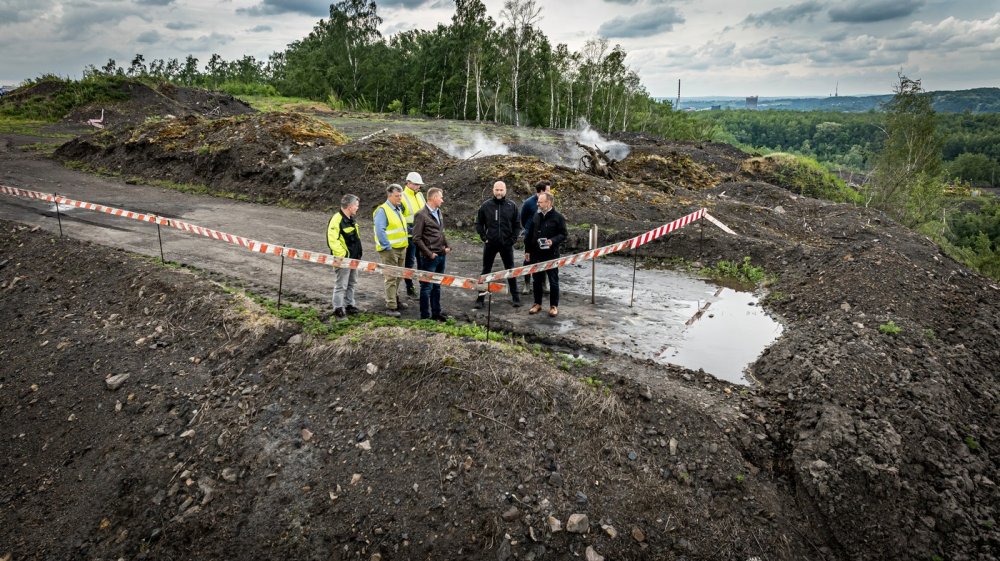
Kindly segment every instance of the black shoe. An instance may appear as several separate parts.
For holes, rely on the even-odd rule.
[[[484,307],[484,303],[485,301],[484,297],[478,297],[474,305],[475,310],[476,309],[481,309]]]
[[[346,318],[347,314],[347,313],[344,308],[336,308],[334,311],[334,316],[341,319]]]
[[[397,310],[405,310],[408,308],[408,304],[407,304],[402,301],[398,300],[397,303]]]
[[[416,288],[413,286],[407,286],[406,290],[406,294],[410,297],[413,298],[417,298],[418,294]]]
[[[354,306],[350,305],[346,306],[345,311],[347,315],[356,315],[361,313],[360,309]]]
[[[452,317],[446,314],[442,313],[437,315],[432,316],[431,320],[432,319],[436,321],[442,322],[446,322],[448,320]]]
[[[512,301],[512,307],[517,308],[521,307],[521,303],[519,298],[514,298]]]

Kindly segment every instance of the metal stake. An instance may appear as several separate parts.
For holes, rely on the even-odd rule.
[[[488,312],[487,319],[487,331],[486,340],[488,344],[490,338],[491,318],[492,295],[492,291],[489,291],[489,285],[487,285],[488,297],[488,301],[487,308]]]
[[[704,220],[699,221],[700,229],[699,252],[699,257],[703,257],[704,253]]]
[[[280,311],[281,304],[281,298],[283,283],[283,274],[284,264],[285,258],[283,252],[281,255],[281,262],[279,276],[279,282],[277,302],[277,306]]]
[[[633,267],[633,272],[631,294],[629,308],[633,307],[634,299],[634,292],[636,280],[637,261],[639,248],[637,246],[633,251],[634,260]]]
[[[162,241],[161,229],[160,224],[158,219],[156,223],[158,237],[159,247],[161,259],[161,264],[165,263],[163,248]]]
[[[60,237],[63,237],[63,230],[61,220],[61,214],[59,208],[59,204],[57,200],[58,198],[58,193],[55,193],[53,199],[57,216],[57,220],[59,225]]]
[[[592,258],[592,296],[591,301],[592,305],[596,303],[596,254]],[[596,224],[591,227],[590,238],[590,249],[593,250],[597,248],[597,226]]]

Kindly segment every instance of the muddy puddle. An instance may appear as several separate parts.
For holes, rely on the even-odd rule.
[[[702,369],[718,378],[734,383],[750,384],[745,370],[783,331],[782,325],[763,310],[754,294],[718,286],[684,272],[669,270],[636,270],[635,275],[634,302],[631,308],[633,270],[631,261],[606,259],[596,263],[596,305],[574,308],[573,314],[549,321],[552,331],[617,352],[666,364],[673,364],[694,370]],[[591,289],[591,268],[589,263],[563,268],[560,277],[564,293],[573,293],[574,301],[584,295],[589,304]]]

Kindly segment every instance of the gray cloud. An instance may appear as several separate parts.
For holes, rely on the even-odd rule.
[[[253,33],[268,32],[272,31],[272,27],[268,25],[258,25],[254,27],[247,30],[249,32]]]
[[[146,5],[165,6],[171,4],[176,0],[136,0],[136,3],[140,5]]]
[[[758,14],[750,14],[743,20],[742,25],[745,27],[753,26],[759,28],[765,25],[780,26],[790,24],[800,20],[807,19],[811,20],[816,13],[822,11],[823,5],[817,0],[808,0],[808,1],[790,6],[781,8],[777,8]]]
[[[637,4],[639,0],[603,0],[607,3],[618,4],[632,5]]]
[[[125,6],[115,3],[78,2],[71,5],[66,5],[62,17],[57,23],[56,32],[62,38],[67,39],[88,38],[94,35],[94,29],[106,29],[115,26],[130,17],[135,17],[145,21],[150,21],[144,9],[133,6]]]
[[[236,39],[230,35],[214,32],[209,35],[205,35],[195,38],[185,38],[179,41],[182,50],[189,51],[211,51],[221,46],[232,42]]]
[[[738,53],[739,57],[746,60],[769,66],[779,66],[795,62],[801,57],[800,53],[811,51],[803,45],[781,37],[772,37],[741,49]]]
[[[924,0],[855,0],[839,7],[833,8],[829,11],[830,20],[834,22],[855,23],[871,23],[894,19],[911,15],[920,9],[924,4]]]
[[[661,9],[637,14],[627,18],[619,17],[606,22],[599,27],[597,34],[606,37],[625,38],[646,37],[673,30],[674,24],[680,24],[686,22],[683,16],[675,7],[668,7]]]
[[[177,30],[189,30],[197,28],[197,24],[189,22],[169,22],[165,24],[166,29]]]
[[[329,16],[329,10],[331,2],[328,0],[263,0],[258,4],[248,8],[237,8],[236,13],[244,15],[255,16],[277,15],[287,13],[298,13],[310,16],[321,17]]]
[[[162,38],[160,34],[155,30],[151,30],[142,33],[136,37],[136,41],[139,43],[150,44],[154,44],[160,42]]]
[[[433,0],[379,0],[377,4],[379,8],[394,8],[415,9],[431,2]],[[435,5],[439,7],[442,3],[446,6],[450,5],[453,6],[453,2],[448,2],[444,3],[440,2],[436,2]]]
[[[46,1],[26,0],[5,0],[0,3],[0,27],[9,24],[31,21],[37,17],[44,14],[50,10],[54,2],[50,0]]]

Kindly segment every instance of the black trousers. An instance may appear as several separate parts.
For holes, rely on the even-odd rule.
[[[513,245],[500,245],[488,242],[484,245],[483,252],[483,266],[481,274],[484,275],[491,272],[497,255],[499,254],[505,269],[510,269],[514,267]],[[508,283],[512,296],[515,301],[519,300],[519,296],[517,292],[517,278],[509,278]]]
[[[558,268],[553,268],[548,270],[537,272],[532,274],[533,280],[533,289],[534,303],[541,305],[543,299],[544,283],[546,278],[548,279],[550,292],[550,306],[558,306],[560,293],[559,290],[559,283]]]

